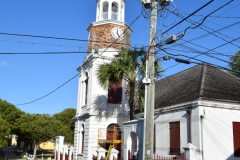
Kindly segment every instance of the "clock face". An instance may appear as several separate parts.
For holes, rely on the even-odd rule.
[[[120,28],[116,27],[114,27],[113,29],[112,27],[111,33],[113,37],[113,38],[117,39],[122,37],[123,33],[123,32]]]

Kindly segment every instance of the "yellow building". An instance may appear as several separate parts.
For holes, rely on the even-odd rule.
[[[55,150],[55,144],[50,141],[45,142],[41,143],[39,147],[41,147],[38,149],[42,148],[40,149],[49,150]],[[16,146],[17,144],[17,136],[15,135],[12,136],[12,140],[11,144],[12,146]],[[24,142],[21,142],[20,148],[23,148],[24,146]],[[27,147],[30,149],[30,146]]]

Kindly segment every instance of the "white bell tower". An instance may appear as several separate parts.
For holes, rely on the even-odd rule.
[[[125,94],[125,84],[124,80],[121,81],[121,85],[107,90],[102,88],[98,82],[97,73],[100,64],[111,62],[113,55],[117,53],[123,48],[129,48],[130,42],[130,37],[132,30],[124,21],[125,11],[125,0],[96,0],[96,21],[91,23],[87,29],[88,31],[88,44],[87,55],[82,65],[77,69],[79,73],[79,78],[77,104],[77,112],[74,118],[75,122],[74,143],[74,159],[85,160],[92,160],[92,157],[97,155],[97,151],[100,147],[108,150],[109,146],[113,140],[112,138],[108,137],[106,133],[114,128],[118,133],[117,139],[119,143],[113,146],[119,151],[118,158],[122,158],[122,143],[121,136],[123,123],[124,122],[129,120],[129,106]],[[99,137],[99,133],[101,133],[101,138]]]

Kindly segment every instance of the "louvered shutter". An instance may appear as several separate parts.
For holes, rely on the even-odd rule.
[[[234,150],[234,157],[240,157],[240,122],[233,122],[233,136]]]
[[[176,155],[180,154],[180,122],[171,122],[169,123],[170,137],[170,153],[168,153],[172,155]]]
[[[108,103],[117,104],[121,104],[122,102],[122,79],[118,85],[114,83],[110,82],[109,82],[108,97]]]

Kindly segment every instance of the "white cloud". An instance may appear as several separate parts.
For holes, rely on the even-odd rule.
[[[0,66],[8,66],[9,64],[9,63],[3,60],[0,61]]]

